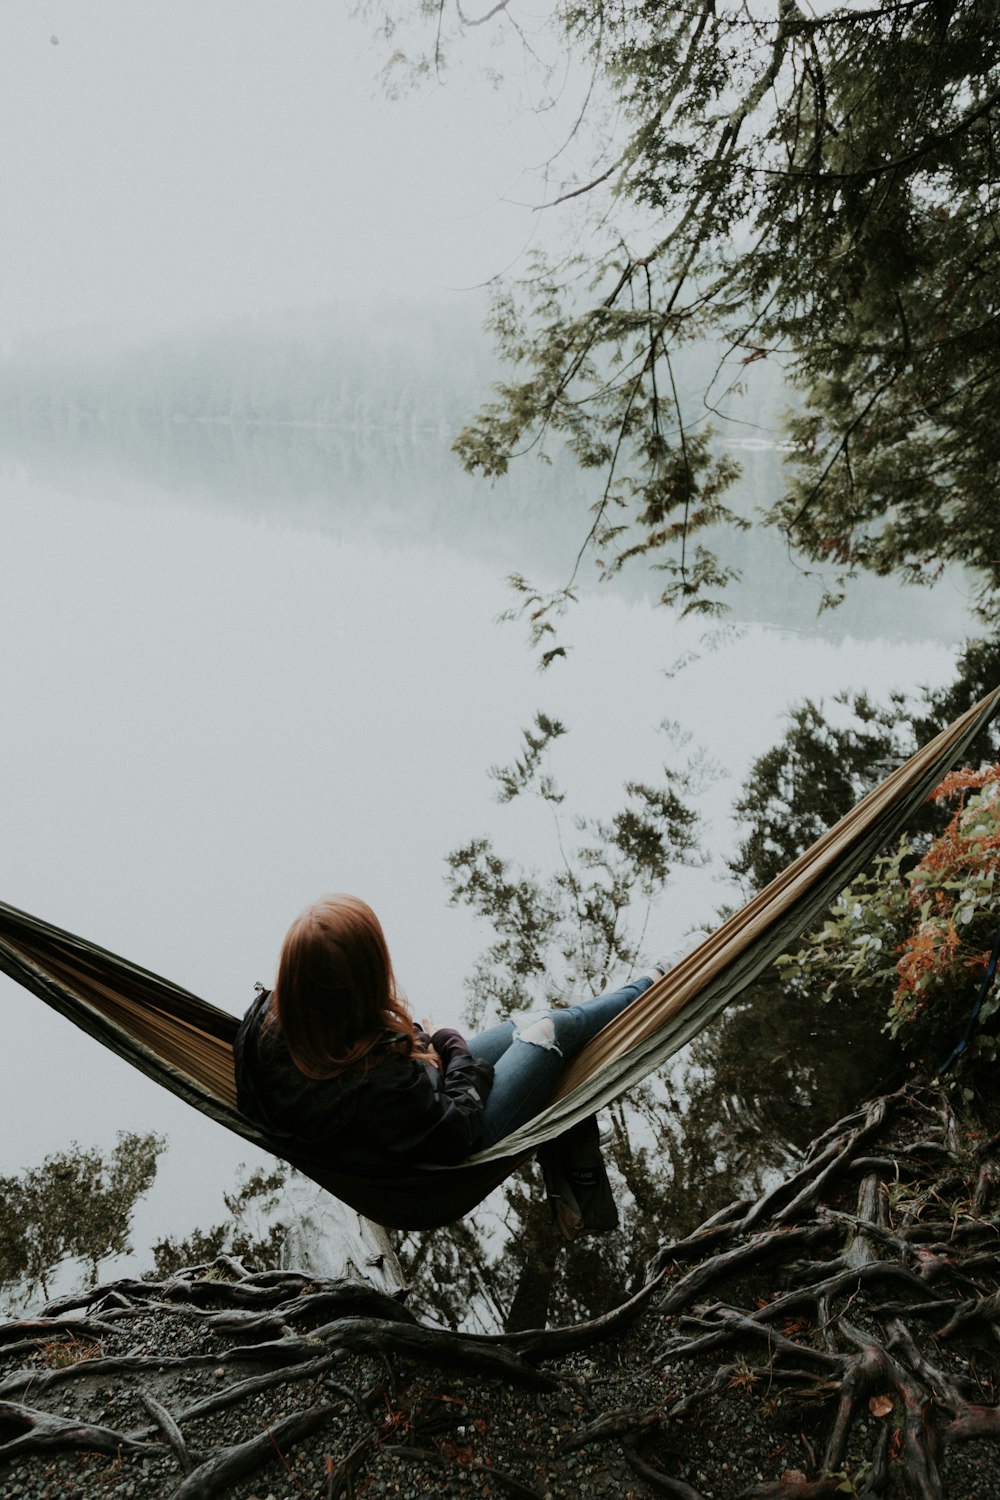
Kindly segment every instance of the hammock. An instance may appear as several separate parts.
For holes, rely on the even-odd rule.
[[[364,1216],[389,1227],[429,1230],[465,1215],[538,1147],[614,1099],[657,1068],[712,1020],[817,918],[846,884],[902,827],[1000,707],[999,687],[901,766],[797,860],[594,1038],[568,1068],[557,1097],[545,1110],[507,1138],[455,1167],[416,1167],[401,1179],[360,1179],[298,1160],[285,1143],[275,1142],[237,1112],[232,1047],[239,1020],[164,979],[97,946],[0,903],[0,969],[153,1080],[258,1147],[285,1159]]]

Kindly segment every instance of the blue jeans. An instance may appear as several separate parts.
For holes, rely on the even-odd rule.
[[[468,1040],[473,1055],[494,1064],[494,1082],[485,1108],[483,1148],[490,1147],[535,1116],[546,1106],[555,1090],[565,1066],[600,1031],[654,982],[645,974],[624,987],[565,1009],[545,1010],[512,1019]]]

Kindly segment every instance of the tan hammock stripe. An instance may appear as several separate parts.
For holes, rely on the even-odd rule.
[[[193,1087],[203,1091],[230,1109],[236,1110],[236,1092],[232,1047],[221,1039],[175,1015],[145,997],[129,996],[96,979],[84,969],[57,955],[48,955],[43,966],[20,944],[7,939],[5,946],[25,963],[58,984],[69,997],[112,1023],[149,1054],[151,1059],[161,1061],[189,1080]]]

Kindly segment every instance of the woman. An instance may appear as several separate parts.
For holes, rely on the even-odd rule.
[[[504,1137],[545,1107],[567,1060],[665,971],[659,964],[624,988],[584,1003],[506,1022],[469,1042],[450,1027],[429,1032],[414,1023],[396,985],[382,928],[372,909],[353,895],[323,897],[297,917],[283,943],[274,990],[262,990],[244,1018],[235,1043],[238,1107],[274,1137],[287,1139],[295,1154],[331,1164],[352,1175],[394,1176],[416,1163],[453,1164]]]

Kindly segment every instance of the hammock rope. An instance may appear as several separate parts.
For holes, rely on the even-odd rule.
[[[428,1229],[449,1223],[467,1213],[538,1147],[613,1100],[657,1068],[702,1029],[804,931],[882,846],[892,839],[1000,708],[999,687],[903,764],[740,911],[725,922],[599,1034],[570,1065],[555,1101],[517,1132],[455,1167],[415,1167],[404,1178],[357,1179],[300,1158],[237,1113],[232,1048],[239,1020],[160,976],[12,907],[0,903],[0,970],[153,1080],[261,1149],[283,1158],[365,1216],[391,1228]]]

